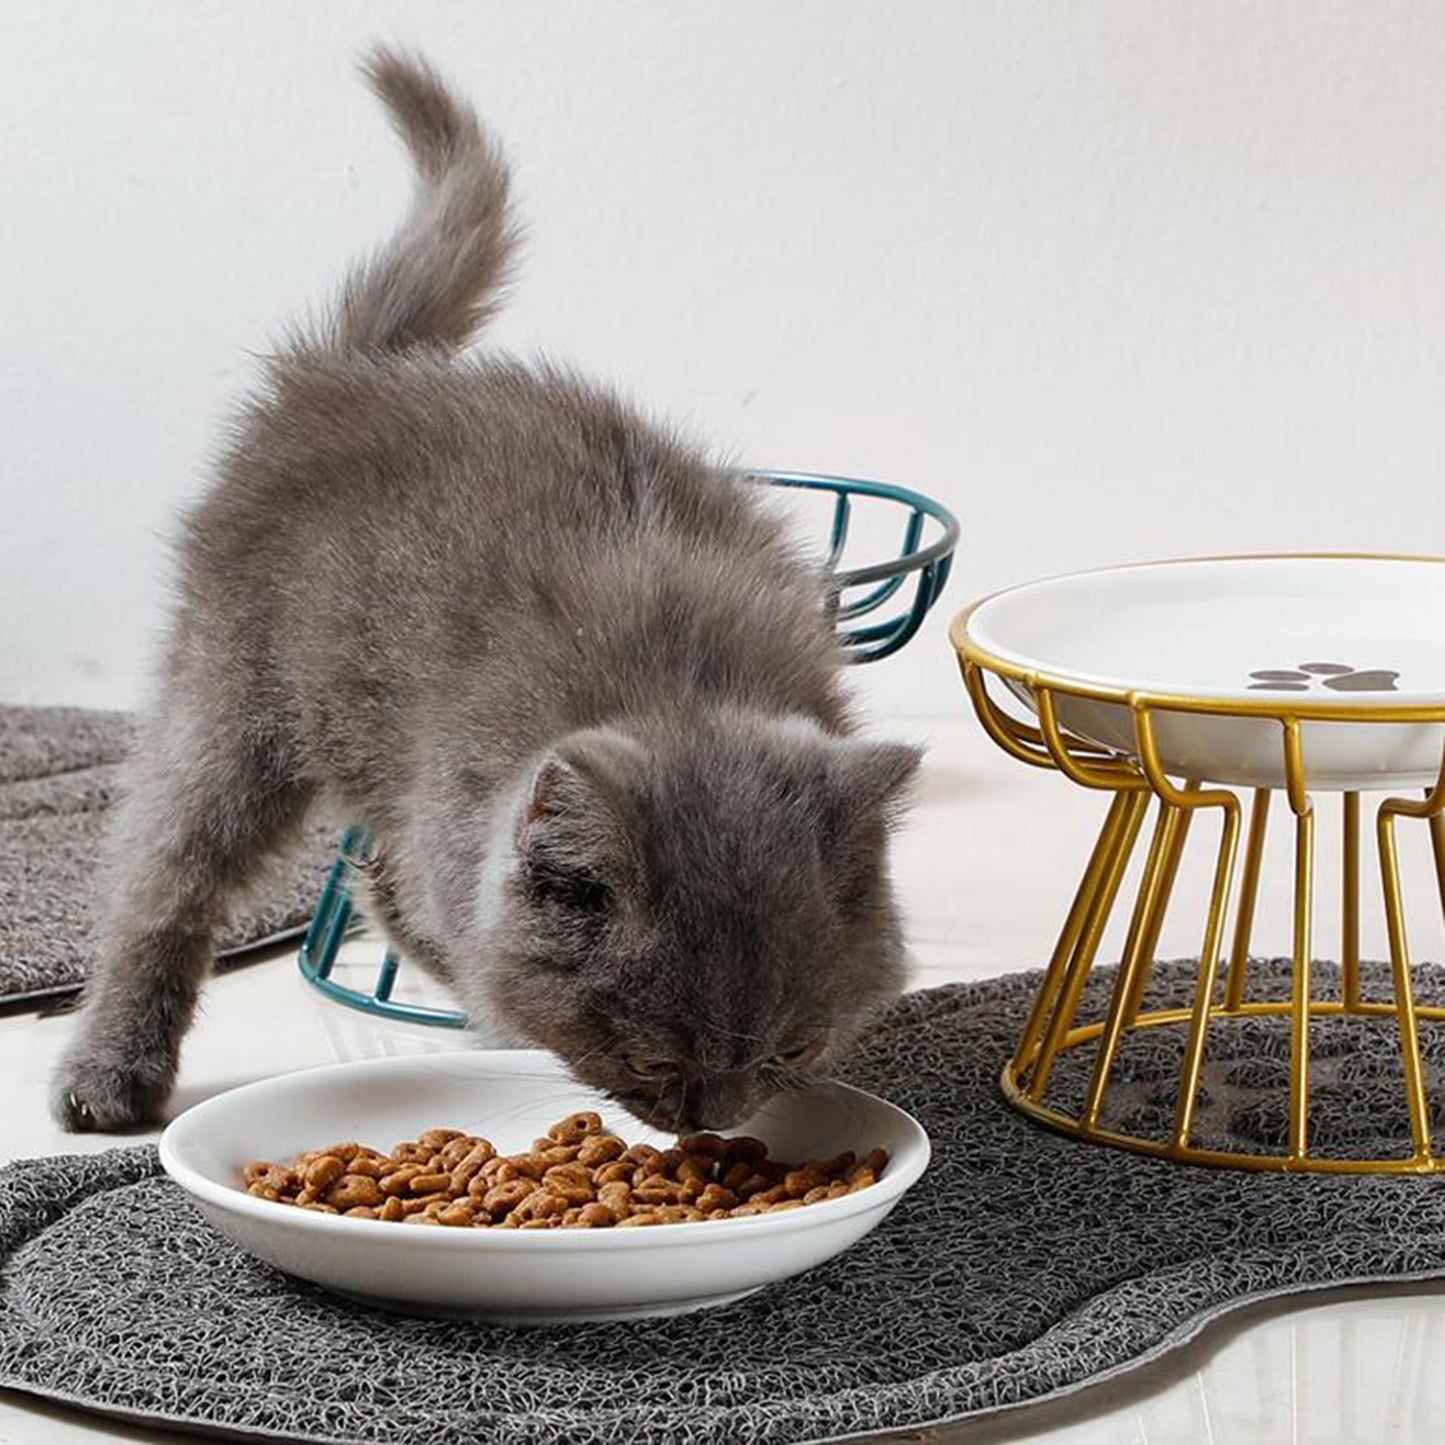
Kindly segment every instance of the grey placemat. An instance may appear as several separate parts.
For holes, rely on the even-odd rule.
[[[80,709],[0,707],[0,1004],[73,992],[88,972],[94,955],[91,934],[93,891],[106,811],[118,792],[122,761],[135,735],[134,723],[128,714]],[[219,941],[219,955],[228,956],[301,930],[306,923],[335,841],[335,823],[320,818],[308,828],[304,842],[268,881],[264,895],[241,905]]]
[[[672,1319],[524,1330],[383,1315],[288,1279],[225,1244],[162,1176],[151,1148],[22,1163],[0,1173],[0,1383],[150,1421],[308,1441],[417,1445],[553,1445],[777,1445],[922,1424],[998,1410],[1069,1390],[1152,1357],[1233,1305],[1266,1295],[1347,1283],[1425,1278],[1445,1273],[1445,1193],[1434,1179],[1254,1174],[1175,1165],[1067,1140],[1038,1129],[1002,1104],[995,1082],[1037,978],[1029,974],[911,994],[896,1007],[847,1076],[915,1112],[936,1146],[932,1168],[880,1229],[835,1261],[730,1307]],[[1343,1123],[1388,1102],[1396,1036],[1389,1026],[1339,1032],[1326,1022],[1314,1031],[1327,1087],[1314,1113],[1319,1130],[1343,1129],[1363,1149],[1365,1132]],[[1242,1060],[1276,1057],[1280,1030],[1269,1020],[1243,1026],[1255,1046],[1232,1048],[1206,1072],[1215,1124],[1257,1141],[1266,1080],[1238,1076]],[[1173,1064],[1152,1045],[1129,1062],[1133,1109],[1157,1109]],[[1160,965],[1156,997],[1187,995],[1192,965]],[[1420,970],[1425,994],[1445,997],[1445,976],[1435,967]],[[1430,1031],[1431,1071],[1445,1066],[1445,1028]],[[1059,1065],[1073,1088],[1087,1071],[1087,1058]],[[1285,966],[1275,961],[1257,971],[1281,981]]]

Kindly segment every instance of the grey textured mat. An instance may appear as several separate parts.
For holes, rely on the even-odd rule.
[[[0,1004],[73,991],[89,970],[92,886],[100,854],[104,813],[115,795],[121,763],[134,734],[134,724],[127,714],[66,708],[0,707]],[[335,825],[321,820],[309,829],[304,846],[271,879],[264,897],[241,908],[219,942],[224,956],[303,928],[335,843]]]
[[[994,1083],[1037,978],[1031,974],[913,994],[897,1006],[848,1075],[917,1113],[934,1138],[934,1165],[884,1226],[839,1259],[730,1307],[669,1320],[523,1330],[382,1315],[289,1280],[225,1245],[162,1177],[150,1148],[20,1163],[0,1175],[0,1384],[152,1420],[310,1441],[429,1445],[627,1442],[631,1445],[778,1445],[980,1414],[1068,1390],[1152,1356],[1244,1300],[1331,1284],[1445,1275],[1445,1193],[1434,1179],[1233,1173],[1164,1163],[1051,1136],[1005,1108]],[[1361,1141],[1355,1120],[1388,1101],[1396,1040],[1389,1026],[1341,1033],[1325,1022],[1313,1031],[1325,1088],[1314,1122]],[[1277,1055],[1279,1029],[1264,1019],[1245,1025],[1253,1046],[1228,1048],[1207,1066],[1213,1126],[1258,1140],[1274,1126],[1256,1091],[1271,1085],[1240,1065]],[[1167,1049],[1151,1046],[1130,1059],[1130,1110],[1158,1110],[1151,1060],[1173,1074]],[[1161,964],[1156,996],[1187,994],[1193,965]],[[1431,1070],[1445,1068],[1445,1028],[1430,1030]],[[1445,973],[1421,968],[1422,993],[1445,997]],[[1086,1059],[1060,1064],[1076,1087]],[[1283,978],[1283,965],[1267,962],[1257,972]]]

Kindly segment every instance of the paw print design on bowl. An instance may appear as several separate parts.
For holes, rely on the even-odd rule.
[[[1344,692],[1398,692],[1396,684],[1400,675],[1398,671],[1380,668],[1358,669],[1345,664],[1329,662],[1300,663],[1294,669],[1261,669],[1250,673],[1249,689],[1288,692],[1307,692],[1318,682],[1328,689]]]

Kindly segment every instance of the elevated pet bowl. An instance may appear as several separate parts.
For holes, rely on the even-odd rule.
[[[1438,775],[1445,730],[1445,568],[1438,560],[1351,556],[1277,556],[1191,560],[1097,571],[1035,582],[988,598],[965,614],[959,638],[979,665],[996,674],[1035,711],[1035,686],[1053,693],[1059,726],[1121,755],[1137,753],[1136,712],[1151,712],[1155,746],[1166,773],[1243,786],[1281,788],[1286,781],[1280,719],[1298,718],[1306,782],[1318,790],[1349,791],[1427,786]]]
[[[893,484],[808,473],[746,473],[755,483],[807,493],[829,503],[828,541],[819,562],[822,603],[834,625],[843,660],[854,665],[878,661],[898,651],[913,637],[947,581],[959,535],[959,523],[949,510],[925,495]],[[393,996],[403,960],[388,949],[370,990],[353,987],[334,976],[339,950],[355,918],[351,894],[352,872],[367,856],[369,842],[363,830],[350,828],[344,835],[297,956],[302,975],[323,997],[364,1014],[410,1025],[460,1030],[469,1026],[465,1013],[440,1006],[403,1001]],[[901,524],[901,543],[892,557],[844,566],[857,515],[866,510],[894,514]]]
[[[1196,559],[1091,572],[1027,584],[976,603],[955,620],[951,633],[975,712],[993,740],[1011,756],[1114,796],[1003,1085],[1014,1105],[1049,1126],[1096,1141],[1195,1162],[1255,1168],[1437,1172],[1417,1024],[1445,1012],[1414,1005],[1394,824],[1402,816],[1427,820],[1445,898],[1445,564],[1434,558],[1299,555]],[[1309,1026],[1311,1017],[1340,1013],[1398,1019],[1411,1140],[1401,1158],[1321,1158],[1309,1150]],[[1209,1027],[1252,1014],[1285,1014],[1291,1019],[1288,1147],[1262,1157],[1202,1148],[1190,1141]],[[1222,823],[1192,1008],[1145,1012],[1140,1006],[1192,817],[1216,809]],[[1294,816],[1293,977],[1289,999],[1246,1000],[1246,971],[1270,806],[1277,790]],[[1121,1042],[1134,1029],[1183,1026],[1188,1034],[1170,1137],[1150,1140],[1105,1127],[1106,1100]],[[1343,818],[1341,989],[1337,999],[1313,999],[1310,986],[1315,810],[1312,792],[1340,793]],[[1362,791],[1424,793],[1424,797],[1384,796],[1374,813],[1395,998],[1386,1003],[1361,997],[1359,972],[1359,816]],[[1080,998],[1150,804],[1156,805],[1152,835],[1131,914],[1116,989],[1103,1019],[1077,1023]],[[1090,1084],[1081,1105],[1051,1103],[1046,1089],[1058,1053],[1079,1046],[1095,1051]],[[1243,808],[1232,786],[1254,790],[1224,987],[1216,987]]]

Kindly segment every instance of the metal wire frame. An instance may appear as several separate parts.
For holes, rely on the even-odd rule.
[[[904,487],[867,480],[807,473],[754,471],[744,475],[768,485],[831,493],[834,498],[828,548],[824,561],[830,614],[838,628],[838,641],[846,661],[857,664],[880,660],[900,650],[915,634],[947,581],[959,535],[959,523],[950,511],[931,498]],[[861,497],[897,504],[908,510],[899,554],[887,562],[840,569],[851,525],[854,500]],[[862,626],[851,625],[884,607],[911,581],[913,598],[885,621]],[[928,518],[940,525],[939,535],[925,547],[919,544]]]
[[[762,484],[831,493],[834,499],[827,552],[823,561],[828,612],[835,624],[844,661],[854,664],[873,662],[897,652],[913,637],[947,581],[960,531],[956,517],[939,502],[908,488],[880,482],[810,473],[752,471],[743,475]],[[402,961],[389,947],[369,992],[342,983],[332,976],[341,945],[355,919],[351,890],[353,873],[368,855],[369,841],[361,828],[346,830],[297,955],[303,979],[328,999],[369,1015],[412,1024],[453,1029],[466,1029],[469,1019],[460,1011],[402,1001],[391,997]],[[891,561],[840,569],[851,525],[854,499],[860,497],[896,504],[907,511],[901,550]],[[882,608],[912,580],[912,600],[888,619],[862,627],[850,625]],[[919,546],[928,519],[938,524],[940,532],[927,546]]]
[[[362,1012],[403,1022],[443,1028],[464,1029],[469,1025],[465,1012],[392,999],[392,994],[400,964],[399,956],[388,946],[380,970],[369,993],[338,982],[332,975],[342,942],[354,918],[350,893],[353,872],[368,857],[369,843],[365,832],[358,828],[346,829],[298,952],[298,964],[304,979],[327,998]]]
[[[1001,1084],[1009,1103],[1042,1124],[1075,1137],[1173,1160],[1246,1169],[1355,1173],[1437,1173],[1445,1164],[1433,1151],[1428,1092],[1421,1060],[1419,1022],[1445,1019],[1445,1008],[1415,1002],[1394,826],[1401,817],[1428,821],[1442,909],[1445,905],[1445,755],[1435,782],[1422,799],[1386,797],[1375,812],[1383,901],[1390,944],[1393,1002],[1363,999],[1359,978],[1360,794],[1343,792],[1341,997],[1315,1000],[1311,992],[1315,817],[1301,741],[1301,721],[1445,722],[1445,707],[1340,705],[1295,699],[1227,700],[1096,687],[1020,667],[989,655],[967,635],[968,609],[950,629],[968,694],[984,730],[1006,753],[1030,765],[1054,769],[1082,786],[1113,793],[1110,805],[1014,1052],[1003,1068]],[[1246,971],[1273,789],[1253,792],[1228,960],[1221,955],[1243,812],[1236,793],[1188,779],[1178,786],[1166,773],[1155,736],[1158,715],[1172,712],[1273,718],[1280,726],[1285,798],[1294,822],[1292,978],[1289,999],[1245,1001]],[[1340,1014],[1396,1019],[1411,1129],[1408,1154],[1381,1159],[1344,1159],[1311,1152],[1309,1137],[1310,1020]],[[1290,1018],[1288,1137],[1285,1152],[1252,1154],[1208,1148],[1192,1143],[1194,1113],[1209,1029],[1261,1014]],[[1221,822],[1194,996],[1189,1007],[1142,1011],[1142,998],[1193,814],[1217,809]],[[1119,1045],[1131,1029],[1186,1026],[1184,1057],[1168,1140],[1126,1134],[1100,1125]],[[1078,1023],[1079,1002],[1151,804],[1155,818],[1109,1003],[1102,1019]],[[1066,732],[1057,721],[1061,695],[1118,702],[1130,707],[1134,725],[1134,750],[1120,755]],[[1089,1081],[1078,1113],[1068,1113],[1043,1099],[1058,1054],[1089,1043],[1096,1045]],[[988,690],[989,675],[1023,684],[1035,703],[1037,724],[1024,723],[1004,710]]]

